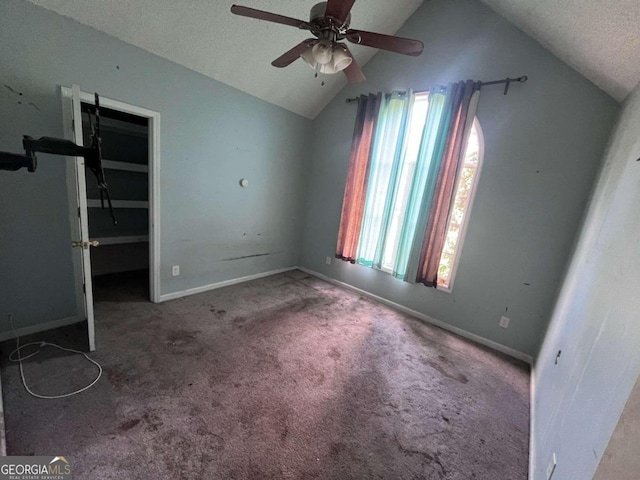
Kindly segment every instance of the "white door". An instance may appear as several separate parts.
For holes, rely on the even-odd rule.
[[[72,242],[74,254],[73,259],[76,282],[77,316],[79,321],[86,319],[88,324],[89,347],[91,351],[95,351],[95,331],[90,250],[99,245],[89,238],[85,168],[85,159],[80,157],[70,160],[67,166],[67,189],[69,193],[70,217]],[[145,118],[149,120],[149,203],[149,234],[150,300],[155,303],[161,301],[160,288],[160,204],[159,198],[160,174],[160,114],[161,113],[100,96],[100,106]],[[81,110],[81,101],[93,104],[94,94],[83,92],[75,85],[71,88],[61,87],[62,106],[65,137],[79,145],[83,145],[83,134]]]
[[[92,242],[89,237],[85,167],[85,159],[81,157],[75,157],[69,173],[71,177],[69,186],[76,192],[72,191],[70,201],[75,200],[77,204],[77,215],[72,215],[72,243],[71,247],[74,248],[74,263],[76,267],[76,275],[80,277],[77,281],[78,285],[77,294],[82,300],[84,311],[88,326],[88,339],[90,352],[95,350],[95,331],[91,269],[90,248],[97,247],[97,242]],[[70,107],[71,127],[71,138],[77,145],[83,145],[83,132],[81,110],[80,87],[73,84],[71,91],[71,105],[66,106]],[[65,102],[65,95],[63,91],[63,105]],[[80,290],[80,284],[79,279],[82,283],[82,290]]]

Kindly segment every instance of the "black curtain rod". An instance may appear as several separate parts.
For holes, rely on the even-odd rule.
[[[528,76],[521,76],[516,78],[512,78],[508,77],[504,79],[484,82],[477,82],[480,87],[494,85],[505,84],[504,95],[507,95],[509,88],[510,84],[513,82],[525,83],[528,79]],[[360,97],[355,97],[351,98],[347,98],[345,103],[350,103],[358,101]]]

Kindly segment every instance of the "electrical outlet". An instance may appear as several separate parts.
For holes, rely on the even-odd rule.
[[[510,322],[510,318],[509,318],[505,316],[501,316],[499,324],[501,326],[499,327],[506,328],[504,329],[508,328]]]
[[[331,257],[329,256],[327,256],[325,262],[328,265],[332,264],[331,263]]]
[[[551,480],[552,477],[555,471],[557,463],[556,459],[556,455],[554,451],[547,467],[547,471],[546,472],[547,476],[547,480]]]
[[[180,267],[179,265],[175,265],[173,266],[172,267],[172,276],[179,276],[180,274]]]

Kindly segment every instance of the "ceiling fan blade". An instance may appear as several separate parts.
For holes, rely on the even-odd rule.
[[[366,80],[366,78],[363,73],[360,67],[356,61],[352,54],[346,45],[342,44],[346,54],[350,56],[352,60],[351,64],[345,69],[343,71],[349,83],[360,83]]]
[[[411,56],[417,56],[421,54],[424,47],[421,41],[359,30],[347,30],[346,39],[353,43],[380,49]]]
[[[232,5],[231,12],[237,15],[248,17],[291,26],[302,29],[309,30],[311,27],[308,22],[289,17],[284,16],[264,11],[242,6]]]
[[[291,49],[272,62],[272,65],[275,67],[282,68],[287,66],[299,58],[301,54],[305,52],[308,48],[310,46],[317,42],[317,39],[307,39],[302,42]]]
[[[338,20],[342,25],[346,21],[349,14],[355,1],[356,0],[328,0],[325,13],[326,16],[330,16]]]

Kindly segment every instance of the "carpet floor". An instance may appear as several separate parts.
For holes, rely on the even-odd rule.
[[[22,386],[18,367],[7,359],[16,342],[2,343],[2,374],[8,455],[63,455],[72,460],[74,479],[385,479],[527,479],[529,420],[529,366],[346,290],[297,271],[277,275],[160,304],[148,303],[144,289],[125,282],[96,286],[96,325],[97,351],[91,355],[104,367],[103,377],[93,388],[79,395],[59,400],[39,400],[28,395]],[[58,394],[88,384],[97,370],[80,356],[48,349],[24,362],[25,375],[32,390],[42,394]],[[56,341],[64,346],[86,348],[85,329],[77,325],[22,339]]]

